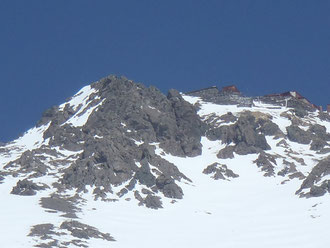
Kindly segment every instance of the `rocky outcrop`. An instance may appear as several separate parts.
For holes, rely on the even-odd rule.
[[[282,131],[280,129],[278,125],[274,123],[270,120],[260,118],[258,121],[258,123],[260,126],[259,130],[265,135],[270,136],[283,137],[284,135]]]
[[[288,161],[284,159],[283,162],[284,168],[277,173],[277,175],[284,177],[287,176],[291,179],[296,178],[300,179],[298,180],[303,180],[305,177],[303,173],[299,171],[297,171],[297,167],[295,163],[291,162],[288,162]]]
[[[89,247],[86,241],[92,238],[95,239],[99,239],[109,241],[116,241],[109,233],[103,233],[94,227],[76,221],[70,220],[72,221],[63,221],[60,226],[56,226],[50,223],[36,225],[32,227],[28,236],[41,239],[41,241],[39,244],[34,246],[35,247],[52,248],[77,246],[75,247]],[[63,240],[62,236],[66,236]]]
[[[145,196],[143,196],[137,191],[134,192],[134,196],[139,202],[139,206],[144,206],[148,208],[155,209],[163,208],[162,207],[162,202],[160,197],[155,195],[154,194],[154,193],[146,189],[143,189],[142,191],[143,195],[147,195]]]
[[[329,144],[324,140],[319,138],[314,138],[311,144],[310,149],[313,150],[317,151],[321,150],[326,146]]]
[[[37,156],[38,152],[39,151],[33,150],[35,151],[29,151],[29,150],[25,152],[17,159],[9,163],[4,167],[7,169],[12,169],[16,168],[16,173],[20,173],[25,174],[31,173],[30,178],[43,176],[47,173],[48,169],[46,165],[45,165],[42,160],[46,157],[42,156]]]
[[[330,135],[327,131],[326,127],[319,124],[313,124],[315,125],[311,125],[308,130],[309,131],[312,133],[318,138],[330,141]]]
[[[181,199],[183,198],[183,193],[182,189],[178,186],[172,178],[164,175],[163,174],[156,178],[156,185],[159,190],[168,198]]]
[[[234,150],[238,155],[244,155],[253,153],[257,153],[261,151],[270,149],[270,147],[265,139],[265,135],[261,133],[259,120],[257,122],[254,115],[250,112],[246,112],[240,116],[235,124],[222,126],[214,128],[212,126],[206,133],[207,137],[211,140],[220,140],[226,144],[235,143]],[[226,155],[230,156],[225,149]],[[221,153],[219,156],[223,156]]]
[[[330,121],[330,114],[327,112],[319,112],[319,118],[324,121]]]
[[[154,87],[147,88],[140,84],[136,84],[124,78],[108,77],[93,85],[100,90],[101,97],[106,99],[101,108],[91,116],[85,128],[90,133],[105,129],[109,132],[116,128],[118,129],[131,130],[131,133],[126,133],[127,136],[137,140],[141,140],[146,143],[155,142],[159,142],[161,147],[173,155],[186,156],[194,156],[200,154],[200,139],[203,134],[203,125],[193,106],[187,102],[183,100],[182,96],[176,90],[170,90],[167,97]],[[127,126],[122,128],[122,123]]]
[[[308,144],[311,142],[312,138],[312,136],[310,132],[302,130],[302,129],[295,125],[290,125],[292,126],[287,127],[287,135],[290,141],[296,142],[302,144]]]
[[[326,176],[330,174],[330,156],[328,156],[317,164],[303,182],[300,188],[296,193],[306,197],[311,197],[324,195],[327,191],[328,192],[330,193],[329,180],[326,180],[321,183],[321,185],[318,185],[324,176]],[[310,189],[308,193],[302,193],[302,191],[308,189],[306,190]]]
[[[296,125],[292,125],[288,127],[287,128],[287,135],[290,141],[296,142],[302,144],[311,144],[311,150],[315,150],[317,151],[321,150],[329,144],[326,142],[330,140],[330,134],[326,132],[326,128],[324,126],[317,124],[313,124],[315,125],[311,125],[307,131],[305,131],[300,128]]]
[[[46,209],[50,212],[58,212],[58,211],[63,213],[62,217],[73,218],[77,218],[76,213],[80,209],[75,206],[75,204],[77,200],[78,199],[61,197],[62,196],[54,194],[49,197],[45,197],[41,198],[40,203],[41,206]]]
[[[19,180],[16,185],[17,186],[14,186],[11,192],[11,194],[26,196],[29,196],[37,194],[37,191],[43,190],[49,187],[45,185],[38,185],[29,180],[25,179],[23,180]]]
[[[221,159],[230,159],[234,158],[234,154],[233,154],[235,150],[235,147],[233,146],[226,146],[226,147],[222,149],[218,152],[217,157]]]
[[[162,208],[162,204],[161,200],[159,196],[155,196],[151,194],[148,194],[144,200],[144,203],[147,208],[156,209]]]
[[[329,122],[328,114],[322,113],[309,113],[314,109],[307,103],[294,98],[288,99],[281,96],[260,98],[245,97],[234,86],[226,87],[220,91],[215,87],[189,93],[190,97],[199,95],[200,99],[184,96],[176,90],[170,90],[166,96],[154,87],[146,87],[123,77],[109,76],[85,88],[66,103],[46,110],[37,125],[38,129],[32,129],[32,134],[37,131],[36,140],[25,138],[4,145],[0,143],[0,155],[4,162],[0,166],[0,183],[6,183],[6,179],[15,180],[16,186],[10,185],[11,193],[24,196],[37,195],[30,200],[35,199],[47,216],[52,215],[61,218],[60,222],[42,223],[31,228],[31,241],[36,243],[35,247],[67,247],[72,246],[89,247],[88,239],[114,240],[109,234],[103,233],[95,228],[77,221],[87,211],[97,210],[107,202],[120,208],[122,204],[133,204],[152,209],[160,209],[185,197],[184,189],[188,187],[198,187],[207,180],[211,180],[210,185],[221,185],[227,188],[230,180],[238,182],[236,170],[240,169],[246,177],[259,172],[268,177],[278,177],[283,185],[292,179],[303,182],[301,187],[296,193],[303,197],[311,197],[322,196],[330,192],[329,167],[330,157],[320,161],[307,176],[308,172],[316,159],[320,159],[330,152],[330,136],[326,127],[316,123],[321,123],[318,118]],[[192,181],[177,168],[170,160],[174,162],[193,177],[196,182]],[[100,204],[85,204],[91,197]],[[203,187],[198,192],[206,192],[215,189]],[[236,106],[216,106],[209,102]],[[294,145],[287,140],[306,145],[304,146]],[[267,100],[276,105],[263,105]],[[248,168],[252,163],[259,168]],[[189,157],[199,156],[193,162]],[[202,169],[194,162],[201,163]],[[202,173],[201,178],[194,173]],[[187,101],[196,102],[193,106]],[[202,147],[201,138],[206,146]],[[286,126],[287,132],[282,131]]]
[[[88,239],[92,238],[101,239],[109,241],[115,241],[113,237],[112,237],[107,233],[103,233],[99,231],[95,228],[91,226],[84,224],[81,223],[77,221],[66,221],[61,224],[60,228],[66,230],[70,232],[72,236],[81,239]]]
[[[228,86],[223,88],[220,92],[217,87],[212,87],[186,93],[186,95],[195,96],[202,98],[204,101],[208,102],[212,102],[217,104],[228,105],[237,105],[241,107],[251,107],[253,104],[253,98],[249,97],[243,96],[235,86]]]
[[[97,110],[92,112],[84,125],[80,127],[75,126],[68,122],[72,116],[76,115],[80,107],[73,108],[68,103],[61,109],[54,107],[44,113],[39,126],[49,123],[49,127],[44,134],[44,139],[49,139],[49,145],[53,147],[60,147],[67,150],[81,152],[80,157],[69,166],[62,170],[63,174],[60,180],[61,184],[54,184],[59,188],[63,187],[76,188],[80,191],[84,191],[87,185],[96,187],[97,196],[102,198],[106,192],[112,193],[112,186],[117,186],[126,183],[128,187],[123,186],[122,194],[133,189],[135,184],[139,183],[162,193],[166,196],[172,198],[182,198],[183,193],[181,189],[175,182],[183,178],[188,180],[175,166],[155,154],[155,146],[149,144],[158,144],[164,151],[177,156],[195,156],[201,154],[201,136],[205,134],[206,127],[197,115],[195,107],[184,100],[179,92],[171,89],[166,97],[155,87],[148,88],[141,84],[137,84],[123,77],[110,76],[91,85],[94,92],[86,101],[88,106],[95,106],[99,104]],[[154,198],[149,197],[146,202],[150,203],[157,202]],[[39,167],[40,169],[43,161],[38,161]],[[48,170],[45,166],[43,174]],[[162,181],[163,176],[166,180]]]
[[[112,185],[117,186],[129,181],[131,182],[123,188],[122,195],[133,189],[137,182],[150,188],[154,191],[161,191],[166,197],[173,198],[182,198],[182,190],[175,184],[175,180],[188,179],[178,170],[176,166],[156,155],[154,151],[155,147],[148,145],[142,145],[138,146],[130,144],[124,145],[120,143],[114,143],[108,140],[106,143],[102,142],[88,152],[83,153],[81,159],[77,161],[68,168],[64,170],[64,174],[62,178],[62,183],[68,187],[73,187],[83,191],[87,185],[94,186],[98,188],[102,187],[104,192],[112,192]],[[153,169],[149,168],[152,164]],[[129,140],[127,142],[133,142]]]
[[[179,92],[175,90],[170,90],[167,98],[169,99],[173,108],[175,116],[178,129],[174,137],[175,141],[170,142],[170,147],[164,146],[165,150],[168,150],[173,154],[177,152],[171,150],[177,147],[176,143],[179,142],[184,155],[189,156],[195,156],[201,154],[201,147],[200,140],[205,131],[205,126],[200,119],[196,112],[196,110],[193,105],[190,104],[184,100]]]
[[[257,166],[261,168],[261,170],[265,172],[264,176],[273,176],[274,174],[274,169],[277,163],[276,162],[276,157],[272,155],[268,154],[264,152],[261,152],[258,157],[254,162]]]
[[[204,174],[208,175],[212,175],[212,178],[216,180],[222,179],[223,180],[229,180],[229,178],[236,178],[240,176],[236,174],[225,165],[217,163],[213,163],[205,168],[203,171]]]

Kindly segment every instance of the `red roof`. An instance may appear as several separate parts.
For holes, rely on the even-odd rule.
[[[231,86],[226,86],[222,88],[222,91],[231,92],[233,92],[240,93],[240,92],[235,85],[229,85]]]

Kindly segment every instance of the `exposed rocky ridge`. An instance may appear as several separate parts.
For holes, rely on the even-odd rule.
[[[170,90],[167,97],[154,87],[147,88],[141,84],[137,84],[123,77],[109,76],[91,85],[91,92],[76,105],[71,102],[85,93],[82,91],[62,106],[55,106],[43,113],[42,118],[38,123],[36,127],[49,126],[43,133],[43,138],[48,144],[33,150],[28,150],[15,160],[6,165],[5,169],[13,171],[16,175],[29,173],[28,178],[36,178],[45,175],[52,169],[45,154],[53,157],[51,163],[61,173],[57,176],[61,182],[53,184],[60,192],[67,188],[75,188],[83,192],[86,186],[97,187],[94,191],[97,197],[104,198],[107,192],[113,193],[112,187],[128,182],[120,192],[131,191],[137,182],[149,188],[154,192],[162,192],[166,196],[172,198],[182,198],[183,193],[180,187],[174,182],[181,179],[190,180],[186,176],[179,172],[175,165],[168,162],[155,154],[155,146],[147,144],[156,143],[165,151],[177,156],[195,156],[201,153],[200,139],[207,127],[199,118],[194,107],[183,99],[180,93],[175,90]],[[34,194],[39,188],[31,181],[21,181],[12,192],[19,194]],[[75,161],[56,159],[59,155],[57,150],[52,147],[76,152],[76,156],[80,156]],[[88,110],[98,105],[97,110],[91,113],[83,125],[77,125],[71,120],[81,118]],[[70,165],[62,168],[56,164],[61,163]],[[165,183],[160,183],[163,179]]]
[[[201,115],[202,120],[209,125],[206,133],[206,137],[211,140],[221,140],[226,146],[218,152],[217,158],[223,160],[236,158],[236,155],[258,154],[257,160],[252,161],[265,172],[264,176],[282,176],[288,178],[283,183],[287,180],[291,180],[295,178],[302,180],[306,179],[306,174],[299,170],[296,163],[306,167],[304,159],[300,157],[301,153],[290,149],[289,141],[299,144],[308,145],[311,151],[316,151],[316,154],[326,154],[330,152],[329,131],[326,127],[316,122],[313,118],[319,118],[320,121],[325,121],[328,114],[324,112],[315,113],[316,109],[309,104],[298,99],[286,97],[285,103],[285,97],[278,96],[274,97],[261,97],[253,98],[253,104],[248,109],[236,102],[235,106],[243,109],[235,114],[228,112],[222,115],[212,113],[207,115]],[[201,112],[205,111],[199,107],[207,102],[216,103],[216,98],[222,95],[217,88],[213,87],[208,89],[189,93],[189,95],[199,97],[192,102]],[[283,130],[273,121],[274,117],[258,110],[259,106],[267,103],[266,107],[275,111],[282,109],[279,116],[288,120],[291,124]],[[273,137],[272,140],[278,140],[277,146],[285,148],[285,156],[279,155],[271,150],[267,137]],[[328,180],[322,184],[322,194],[304,194],[301,196],[317,196],[325,194]],[[240,93],[232,92],[226,92],[226,94],[231,94],[237,97],[241,97]],[[316,187],[309,186],[310,190],[315,191]],[[289,163],[286,158],[295,161]],[[208,170],[214,170],[214,166]],[[231,104],[229,101],[224,104]]]
[[[330,175],[330,155],[323,160],[318,163],[312,170],[311,172],[303,182],[300,188],[297,192],[298,193],[302,196],[312,197],[315,196],[321,196],[327,193],[327,192],[330,193],[330,180],[322,180],[322,178],[328,175]],[[308,189],[307,193],[302,193],[302,191]]]
[[[136,183],[146,186],[154,193],[162,192],[166,196],[172,198],[182,198],[183,192],[176,182],[182,179],[190,181],[187,177],[178,170],[176,166],[155,154],[155,146],[149,144],[156,144],[166,152],[176,156],[198,156],[201,152],[200,138],[205,135],[211,140],[219,140],[227,146],[217,153],[218,159],[233,159],[235,153],[239,155],[254,154],[260,154],[256,164],[265,170],[267,175],[274,175],[272,163],[265,161],[270,157],[263,152],[271,149],[265,136],[273,136],[277,139],[286,137],[291,141],[303,144],[310,144],[312,150],[326,152],[330,136],[325,127],[318,124],[309,126],[308,130],[304,130],[299,127],[301,120],[308,111],[314,111],[309,105],[294,99],[287,99],[286,105],[294,107],[294,111],[285,115],[292,121],[292,125],[286,128],[287,134],[283,133],[276,123],[272,122],[272,116],[257,111],[244,111],[241,115],[236,116],[229,112],[221,116],[213,115],[204,120],[197,115],[198,105],[194,106],[183,99],[181,94],[175,90],[170,90],[167,97],[154,87],[148,88],[141,84],[133,82],[123,77],[109,76],[91,85],[91,92],[77,105],[71,103],[79,94],[60,107],[55,106],[43,113],[42,117],[37,126],[49,125],[43,134],[43,140],[48,140],[48,144],[34,150],[25,152],[18,159],[7,164],[4,168],[19,174],[29,173],[28,178],[37,178],[47,174],[51,169],[44,154],[57,157],[59,152],[51,147],[56,147],[75,152],[78,159],[58,159],[51,162],[54,167],[60,163],[71,164],[63,168],[58,168],[60,184],[53,184],[60,191],[69,188],[75,188],[83,192],[87,186],[96,187],[94,191],[96,197],[106,198],[107,193],[113,193],[112,186],[118,186],[128,182],[121,190],[119,195],[123,196],[129,191],[134,189]],[[209,101],[217,104],[236,105],[240,107],[251,107],[255,105],[254,100],[261,101],[281,106],[286,97],[267,97],[249,98],[242,95],[237,89],[233,91],[224,89],[219,91],[215,86],[204,90],[192,92],[187,95],[200,97],[205,101]],[[25,186],[19,184],[12,192],[17,192],[20,187],[24,195],[24,186],[32,195],[38,188],[33,182],[23,181]],[[77,119],[96,106],[96,110],[91,112],[83,125],[73,124],[72,119]],[[158,183],[160,178],[165,178],[169,185],[165,187]],[[264,161],[261,167],[261,157]],[[168,191],[167,187],[174,191]],[[229,125],[220,125],[225,123]]]
[[[253,104],[253,98],[244,96],[239,92],[237,91],[230,91],[224,90],[224,89],[220,91],[217,87],[212,87],[210,88],[204,89],[186,93],[187,95],[200,97],[205,101],[209,101],[214,103],[219,104],[229,105],[236,104],[241,107],[251,107]]]
[[[217,104],[226,105],[230,105],[235,104],[241,107],[251,107],[254,105],[254,101],[259,101],[276,106],[285,106],[289,108],[293,108],[299,117],[303,117],[307,115],[307,111],[311,111],[313,112],[317,110],[317,107],[301,96],[296,92],[289,92],[282,94],[275,94],[263,96],[251,97],[245,96],[234,86],[230,86],[224,87],[221,91],[216,86],[208,88],[194,91],[186,93],[187,95],[199,97],[205,101],[212,102]],[[300,98],[293,96],[297,93],[300,97]],[[324,118],[328,118],[325,115]]]
[[[320,124],[329,121],[327,113],[317,113],[307,104],[294,99],[288,100],[284,109],[283,104],[284,98],[262,97],[256,98],[246,97],[235,91],[220,91],[214,87],[187,95],[200,97],[196,103],[189,102],[184,95],[175,90],[170,90],[167,97],[154,87],[147,87],[122,77],[109,76],[91,85],[64,104],[45,111],[37,125],[34,136],[40,135],[40,141],[34,142],[27,148],[19,144],[19,140],[0,147],[0,154],[4,160],[0,172],[0,184],[8,177],[16,180],[11,190],[12,194],[30,197],[47,192],[47,196],[41,197],[39,204],[47,212],[57,214],[64,218],[79,219],[83,194],[91,193],[95,199],[107,202],[124,201],[135,201],[138,205],[153,209],[159,209],[164,207],[165,198],[170,199],[171,203],[184,198],[185,194],[182,185],[194,183],[189,177],[180,171],[175,163],[169,162],[165,155],[183,158],[202,155],[201,137],[205,136],[211,141],[217,141],[223,146],[215,153],[217,161],[204,165],[203,173],[216,180],[237,180],[240,175],[225,161],[234,160],[240,156],[251,155],[255,156],[250,165],[258,167],[264,176],[284,178],[282,183],[294,179],[301,180],[301,186],[296,193],[303,197],[313,197],[322,196],[329,192],[329,180],[325,177],[330,174],[329,170],[330,138],[329,128]],[[87,239],[94,236],[107,240],[113,240],[110,236],[99,232],[91,226],[83,226],[78,222],[63,222],[63,225],[56,227],[52,224],[38,225],[32,228],[31,237],[48,237],[53,234],[51,242],[39,244],[35,247],[57,247],[60,243],[56,237],[65,229],[72,241],[63,245],[87,246],[86,242],[79,242],[75,238]],[[225,111],[220,114],[215,111],[208,114],[203,113],[203,104],[210,102],[226,106],[235,106],[237,112]],[[318,164],[305,157],[317,155]],[[273,116],[268,110],[279,110],[279,116]],[[295,145],[303,146],[305,153],[297,150]],[[273,104],[261,108],[257,104]],[[305,167],[314,166],[307,173]],[[287,123],[281,126],[281,121]]]
[[[265,132],[274,134],[281,133],[277,125],[273,123],[272,127],[267,129],[267,121],[265,120],[261,121],[256,119],[254,115],[250,112],[247,112],[240,116],[235,124],[222,126],[214,128],[211,127],[207,132],[206,135],[210,140],[220,140],[226,144],[234,144],[234,148],[228,148],[222,152],[228,154],[224,157],[233,157],[228,152],[230,153],[230,150],[234,151],[238,154],[243,155],[254,153],[257,153],[263,150],[269,150],[270,148],[265,138]],[[220,153],[219,156],[223,156]]]
[[[154,87],[147,88],[141,84],[136,84],[126,78],[111,76],[92,84],[95,93],[88,95],[88,107],[92,107],[98,104],[103,100],[102,105],[90,115],[85,125],[77,128],[67,121],[80,111],[79,106],[75,109],[67,103],[62,109],[54,107],[44,113],[42,119],[37,126],[41,126],[50,121],[49,127],[44,133],[43,139],[48,139],[51,147],[61,147],[73,151],[82,151],[79,159],[65,170],[61,182],[65,185],[83,190],[86,185],[104,187],[103,192],[111,192],[111,185],[119,185],[126,181],[133,180],[132,184],[138,182],[156,190],[164,190],[157,187],[156,180],[160,175],[177,180],[185,178],[174,165],[167,162],[154,154],[154,147],[142,144],[158,143],[161,148],[174,155],[181,156],[195,156],[201,153],[200,139],[205,131],[205,126],[197,115],[194,107],[183,99],[177,90],[170,90],[167,97]],[[151,173],[149,164],[157,168],[158,177]],[[41,165],[33,167],[41,169],[42,165],[35,157],[29,156],[36,163]],[[181,198],[182,193],[164,194],[166,195]],[[18,161],[15,163],[26,164],[26,161]],[[138,161],[142,167],[136,166]]]
[[[156,191],[165,191],[156,183],[158,177],[163,176],[174,179],[172,183],[178,192],[163,195],[176,198],[182,198],[181,190],[174,181],[186,177],[178,171],[175,165],[169,163],[154,154],[155,146],[143,145],[155,142],[166,151],[178,156],[194,156],[200,154],[201,150],[200,138],[203,133],[203,125],[196,113],[194,107],[182,99],[181,95],[176,90],[171,90],[167,97],[153,87],[147,88],[140,84],[136,84],[124,78],[109,77],[91,85],[98,90],[100,98],[105,100],[101,107],[91,115],[82,129],[82,132],[69,128],[64,131],[63,126],[59,125],[50,128],[63,131],[63,139],[57,142],[53,139],[57,146],[65,140],[74,144],[80,141],[85,142],[78,146],[83,150],[79,160],[64,171],[62,183],[83,190],[86,185],[104,187],[103,192],[111,192],[111,185],[119,185],[130,180],[133,185],[138,182]],[[158,175],[154,175],[151,171],[149,164],[156,168]],[[68,130],[76,140],[67,140]]]
[[[101,199],[105,201],[117,201],[109,195],[116,195],[120,198],[125,197],[129,192],[133,192],[140,205],[155,209],[162,208],[162,201],[160,195],[173,199],[183,199],[184,192],[177,183],[182,180],[190,181],[175,165],[155,154],[156,144],[167,153],[177,156],[198,156],[201,152],[201,136],[205,134],[206,127],[197,114],[194,106],[184,100],[179,92],[171,89],[166,97],[155,87],[148,88],[141,84],[137,84],[123,77],[109,76],[85,88],[61,106],[55,106],[44,112],[41,119],[36,125],[37,130],[42,130],[42,143],[32,149],[28,149],[15,159],[4,165],[2,175],[6,176],[10,175],[24,179],[18,181],[11,191],[12,194],[28,196],[35,195],[40,191],[47,189],[53,192],[50,196],[41,198],[40,205],[48,212],[55,214],[59,212],[66,218],[77,218],[76,212],[79,212],[80,197],[67,197],[65,192],[70,188],[79,192],[87,192],[89,187],[93,188],[92,192],[96,199]],[[47,184],[40,183],[40,178],[53,175],[53,180]],[[41,244],[42,247],[52,247],[60,244],[55,239],[48,243]],[[73,239],[74,245],[85,246]],[[71,232],[72,237],[77,237],[75,232]],[[53,230],[47,226],[46,230]],[[18,147],[14,149],[25,149]]]

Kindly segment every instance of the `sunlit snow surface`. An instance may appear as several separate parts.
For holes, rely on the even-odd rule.
[[[20,248],[33,247],[41,241],[36,238],[28,237],[31,227],[38,224],[51,223],[55,225],[59,225],[67,219],[61,216],[64,213],[49,213],[39,205],[41,197],[50,197],[48,196],[56,191],[52,188],[45,190],[39,191],[37,195],[29,196],[22,196],[11,194],[9,193],[19,180],[22,180],[26,177],[17,177],[7,176],[4,181],[0,186],[0,232],[1,242],[0,247],[9,248]],[[55,167],[50,164],[46,164],[52,168],[53,175],[48,175],[31,180],[37,183],[42,183],[50,185],[58,180],[54,175],[57,175],[60,168],[67,167],[67,164]],[[59,152],[57,157],[50,156],[51,161],[68,157],[74,157],[79,155],[82,151],[73,152],[54,147]],[[62,240],[64,241],[69,240],[67,233],[64,229]]]
[[[79,222],[98,228],[102,232],[109,232],[117,241],[111,242],[95,239],[87,240],[90,248],[112,247],[117,248],[166,248],[170,247],[197,248],[260,248],[321,248],[330,246],[330,195],[306,199],[298,197],[295,193],[303,181],[296,179],[286,180],[282,177],[265,177],[263,172],[253,162],[258,155],[240,156],[236,154],[234,159],[221,160],[216,157],[217,152],[225,146],[218,141],[210,141],[202,137],[202,155],[192,158],[181,158],[166,154],[155,142],[156,153],[177,166],[192,182],[183,180],[178,183],[184,192],[184,199],[175,201],[162,196],[163,209],[154,210],[139,206],[132,191],[120,199],[114,186],[114,193],[110,197],[119,201],[114,202],[94,201],[93,188],[88,188],[88,193],[79,193],[86,202],[78,206],[83,210],[77,213]],[[13,186],[22,178],[7,176],[0,186],[0,247],[9,248],[21,248],[32,247],[40,242],[36,237],[27,237],[33,225],[48,223],[58,226],[68,218],[60,217],[61,213],[48,213],[39,204],[40,197],[50,196],[54,189],[40,191],[34,196],[20,196],[9,194]],[[291,122],[286,118],[281,117],[281,113],[288,110],[283,107],[277,108],[256,101],[254,108],[240,108],[234,105],[219,105],[203,102],[197,97],[184,96],[185,99],[193,104],[199,102],[200,106],[199,114],[204,120],[213,114],[218,116],[231,112],[238,116],[243,110],[258,111],[274,116],[272,120],[285,132]],[[35,149],[48,142],[43,139],[43,132],[48,129],[48,124],[37,128],[32,128],[20,138],[2,147],[9,150],[0,154],[0,169],[7,163],[16,159],[23,151]],[[77,127],[84,125],[93,111],[104,102],[100,101],[91,105],[90,95],[96,91],[87,85],[68,102],[77,113],[66,122]],[[302,145],[286,140],[292,150],[304,158],[306,165],[298,168],[304,175],[308,175],[317,162],[313,159],[321,159],[325,157],[310,150],[308,145]],[[228,180],[215,180],[201,172],[214,161],[225,165],[240,177]],[[289,162],[294,162],[293,158],[288,158],[284,147],[276,146],[277,140],[266,136],[268,144],[272,147],[271,154],[284,156]],[[63,158],[71,156],[71,161],[83,151],[73,152],[53,147]],[[51,185],[55,180],[50,174],[34,180]],[[305,121],[325,125],[330,133],[330,123],[318,119],[315,114],[314,118]],[[66,231],[61,230],[64,234],[58,240],[69,241]],[[278,160],[277,171],[282,169],[282,161]],[[58,168],[54,168],[53,173],[57,173]],[[73,190],[66,194],[76,194]],[[134,141],[142,145],[143,141]],[[138,190],[143,185],[136,185]],[[64,109],[65,103],[59,109]],[[63,163],[62,167],[69,166]]]
[[[193,183],[184,182],[180,184],[184,192],[184,199],[173,204],[165,200],[164,208],[159,210],[152,210],[132,204],[133,196],[131,201],[122,200],[111,204],[99,201],[94,201],[92,196],[88,197],[88,202],[81,217],[84,222],[108,231],[116,238],[117,242],[111,243],[108,247],[156,247],[185,247],[234,247],[271,247],[304,248],[327,247],[330,241],[329,232],[330,224],[329,197],[305,199],[301,199],[294,194],[301,182],[296,179],[281,185],[281,178],[270,177],[264,177],[262,172],[252,163],[257,155],[240,156],[235,159],[226,161],[227,166],[241,176],[230,181],[216,181],[202,173],[205,167],[215,161],[223,162],[215,157],[222,145],[203,138],[203,155],[193,158],[178,158],[167,154],[163,157],[177,165],[180,171],[192,179]],[[91,242],[91,247],[103,247],[98,245]],[[161,148],[156,151],[161,154]]]
[[[28,150],[31,150],[36,149],[44,145],[48,144],[48,140],[44,140],[43,135],[43,134],[48,128],[50,124],[50,123],[47,124],[40,127],[36,127],[32,128],[22,135],[22,136],[15,140],[7,144],[3,147],[1,147],[7,151],[5,152],[1,152],[0,155],[0,169],[1,169],[9,162],[15,160],[24,152]]]
[[[69,101],[65,103],[60,105],[58,109],[63,110],[66,104],[67,104],[75,110],[77,110],[80,105],[86,105],[87,102],[90,95],[97,92],[98,91],[89,85],[84,87],[81,90],[73,96]]]
[[[80,127],[85,125],[88,120],[89,116],[93,113],[94,110],[97,110],[98,107],[102,105],[105,99],[92,106],[91,105],[94,100],[98,100],[100,99],[98,95],[96,95],[97,92],[98,91],[90,86],[85,86],[87,87],[82,88],[71,100],[66,103],[59,106],[59,110],[63,110],[67,104],[71,107],[72,107],[75,112],[76,110],[76,112],[69,120],[62,124],[62,125],[69,124],[75,127]],[[92,96],[94,93],[94,99]]]

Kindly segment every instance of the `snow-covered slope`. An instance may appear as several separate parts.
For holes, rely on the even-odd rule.
[[[252,105],[248,106],[230,101],[223,105],[228,96],[219,95],[221,103],[191,94],[185,95],[172,90],[167,97],[152,87],[148,88],[126,79],[111,76],[85,87],[64,104],[46,111],[37,126],[28,131],[21,137],[0,147],[0,227],[1,247],[11,248],[30,247],[187,247],[279,247],[320,248],[329,246],[330,210],[330,119],[328,114],[303,109],[304,105],[292,106],[280,102],[272,104],[259,98],[251,99]],[[240,101],[238,94],[231,98]]]

